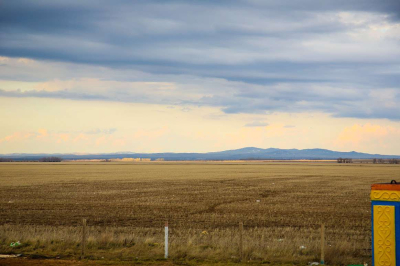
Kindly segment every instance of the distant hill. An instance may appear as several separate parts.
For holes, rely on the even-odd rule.
[[[297,149],[284,149],[272,148],[264,149],[253,147],[246,147],[246,148],[216,152],[200,153],[143,153],[125,152],[98,154],[28,154],[20,153],[0,155],[0,157],[7,158],[11,158],[15,160],[36,160],[42,157],[49,156],[57,156],[67,160],[90,159],[104,159],[127,158],[150,158],[153,160],[161,158],[165,160],[178,160],[182,161],[193,160],[252,160],[268,159],[287,160],[297,160],[302,159],[317,160],[336,159],[340,157],[344,158],[361,159],[365,159],[380,158],[384,159],[395,158],[400,158],[400,155],[387,155],[360,153],[355,151],[347,152],[341,152],[324,149],[305,149],[301,150]]]

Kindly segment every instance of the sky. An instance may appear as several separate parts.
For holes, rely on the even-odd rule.
[[[28,1],[16,0],[10,1],[0,0],[0,154],[17,153],[102,153],[127,151],[134,152],[207,152],[248,147],[271,148],[324,148],[334,150],[400,155],[400,1],[396,0],[301,0],[258,0],[182,1],[72,0],[68,1],[46,0]]]

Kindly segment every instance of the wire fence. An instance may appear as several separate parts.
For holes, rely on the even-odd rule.
[[[308,227],[293,227],[289,226],[271,227],[247,225],[245,220],[235,225],[221,228],[210,225],[201,227],[178,227],[179,223],[160,223],[160,227],[148,227],[120,226],[115,223],[106,225],[99,222],[84,219],[78,226],[24,225],[0,225],[1,239],[0,246],[3,252],[35,254],[40,253],[50,257],[70,258],[105,259],[135,260],[168,258],[173,259],[187,259],[225,261],[246,261],[300,263],[318,262],[322,264],[326,262],[330,265],[371,263],[371,239],[370,234],[356,231],[350,233],[341,229],[339,225],[335,227],[325,227],[325,225],[312,225]],[[17,247],[11,247],[6,244],[11,241],[18,241],[22,243]]]

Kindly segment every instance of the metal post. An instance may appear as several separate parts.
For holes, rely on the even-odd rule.
[[[243,222],[240,222],[239,225],[239,252],[240,260],[243,260]]]
[[[324,265],[325,263],[325,257],[324,259],[325,255],[325,225],[323,222],[321,225],[321,259],[320,264]]]
[[[86,238],[86,226],[87,222],[86,219],[83,219],[82,222],[82,234],[81,251],[81,257],[79,258],[83,259],[85,254]]]

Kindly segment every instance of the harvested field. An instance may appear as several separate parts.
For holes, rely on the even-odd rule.
[[[319,228],[322,222],[326,224],[327,232],[326,261],[331,264],[371,263],[370,184],[400,178],[400,167],[396,165],[348,164],[303,162],[181,162],[122,163],[76,163],[0,163],[0,253],[42,254],[50,257],[77,258],[80,253],[80,224],[83,217],[88,219],[88,236],[87,257],[94,259],[98,258],[139,261],[163,258],[163,228],[165,219],[170,222],[170,257],[177,260],[224,261],[238,261],[238,223],[244,221],[244,256],[247,261],[303,264],[310,261],[318,261],[320,246]],[[18,247],[9,247],[10,242],[19,241],[23,244]]]

